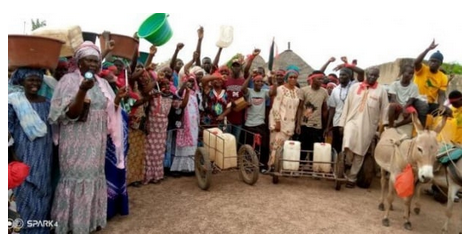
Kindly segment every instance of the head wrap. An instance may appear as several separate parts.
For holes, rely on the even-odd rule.
[[[113,66],[109,66],[107,69],[112,72],[116,72],[118,70],[116,66],[112,65]]]
[[[329,74],[328,77],[329,81],[336,84],[337,86],[339,83],[339,81],[338,77],[334,74]]]
[[[277,70],[275,73],[276,75],[280,75],[285,76],[286,72],[285,70],[281,69]]]
[[[57,68],[68,68],[68,61],[65,57],[61,57],[58,62]]]
[[[42,80],[43,80],[44,72],[42,69],[24,68],[19,68],[12,73],[9,83],[12,85],[21,85],[21,84],[27,77],[32,76],[37,76]]]
[[[223,65],[219,67],[219,71],[225,70],[230,71],[229,67],[227,65]]]
[[[335,83],[331,82],[329,82],[326,86],[327,90],[329,88],[335,88],[337,85]]]
[[[192,67],[189,71],[190,74],[197,74],[202,72],[203,76],[204,76],[206,72],[205,71],[202,67],[198,66],[196,66]]]
[[[256,75],[253,79],[254,83],[256,81],[263,81],[263,76],[261,75]]]
[[[85,41],[76,49],[74,57],[79,61],[81,58],[89,56],[97,56],[101,61],[101,57],[99,48],[93,43],[89,41]]]
[[[442,52],[441,54],[440,51],[436,51],[438,52],[433,53],[430,58],[431,59],[436,59],[440,61],[442,63],[443,63],[443,59],[444,59]]]
[[[460,91],[456,90],[452,91],[448,96],[449,102],[450,104],[454,102],[458,101],[462,99],[462,93]]]
[[[311,83],[312,85],[313,80],[317,78],[325,78],[325,75],[321,73],[317,73],[317,74],[310,75],[307,80],[309,82],[307,83]]]
[[[286,73],[284,78],[286,82],[287,81],[289,76],[293,74],[297,76],[299,76],[299,68],[297,66],[293,65],[289,65],[286,70]]]
[[[105,69],[109,68],[110,66],[114,66],[114,64],[112,62],[106,61],[102,63],[102,68]]]
[[[342,73],[348,74],[346,75],[349,75],[350,79],[353,75],[353,71],[351,69],[344,67],[346,68],[342,68],[340,71],[340,75]]]
[[[124,69],[125,69],[130,66],[128,65],[130,64],[127,60],[123,58],[113,56],[115,57],[111,58],[113,59],[113,63],[114,65],[116,61],[117,63],[117,61],[123,64]]]

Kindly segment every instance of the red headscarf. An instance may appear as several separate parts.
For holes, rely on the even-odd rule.
[[[263,76],[261,75],[256,75],[253,79],[254,83],[256,81],[262,81],[263,80]]]
[[[312,84],[313,80],[317,78],[323,78],[325,77],[324,74],[314,74],[310,76],[309,76],[307,80],[308,82],[308,83]]]
[[[28,175],[29,175],[29,166],[21,162],[14,161],[8,164],[8,189],[12,189],[17,187],[23,183]]]

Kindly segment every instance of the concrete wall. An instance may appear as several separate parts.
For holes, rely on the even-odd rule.
[[[400,58],[398,59],[397,59],[393,62],[386,63],[379,65],[378,66],[380,70],[380,72],[379,83],[384,84],[390,84],[397,79],[400,75],[400,69],[406,64],[413,64],[415,59],[411,58]],[[451,75],[453,76],[449,76],[450,82],[447,90],[447,94],[453,90],[457,90],[462,91],[462,75]]]

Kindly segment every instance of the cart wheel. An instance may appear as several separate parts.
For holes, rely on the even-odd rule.
[[[238,163],[240,170],[239,175],[240,173],[240,178],[246,183],[250,185],[252,185],[256,183],[258,179],[259,175],[259,161],[255,152],[253,148],[249,145],[245,144],[240,147],[238,154]]]
[[[278,184],[279,180],[278,175],[279,174],[281,170],[281,166],[280,161],[283,157],[283,153],[284,149],[282,147],[278,147],[276,151],[274,166],[274,170],[273,174],[272,179],[273,184]]]
[[[206,190],[210,187],[212,174],[211,163],[207,152],[205,148],[203,147],[199,147],[196,149],[195,156],[195,174],[197,179],[198,185],[201,189]]]
[[[343,181],[337,180],[338,179],[340,179],[344,177],[344,167],[345,169],[344,162],[345,156],[344,151],[343,151],[339,153],[335,164],[335,176],[337,179],[335,181],[335,188],[336,190],[340,190],[343,183]]]
[[[374,158],[372,154],[369,154],[365,156],[364,160],[363,165],[357,176],[357,181],[356,183],[358,187],[363,188],[369,188],[371,185],[375,172],[375,162]]]
[[[372,180],[375,174],[375,167],[376,165],[374,157],[375,148],[377,144],[377,140],[373,139],[370,146],[369,150],[364,159],[363,165],[357,176],[357,181],[356,183],[358,187],[363,188],[368,188],[371,186]]]

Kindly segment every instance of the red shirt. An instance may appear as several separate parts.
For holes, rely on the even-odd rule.
[[[245,81],[244,77],[240,77],[235,79],[230,77],[226,82],[225,85],[228,96],[228,102],[232,102],[244,96],[243,92],[242,91],[242,86]],[[244,122],[244,111],[236,112],[232,110],[228,116],[227,117],[228,121],[235,125],[242,125]]]

